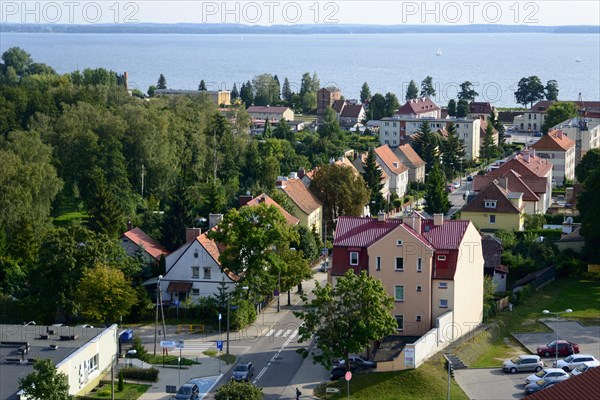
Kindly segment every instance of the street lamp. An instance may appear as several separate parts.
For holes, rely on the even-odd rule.
[[[548,310],[542,310],[543,314],[552,314],[556,316],[556,330],[555,328],[556,333],[555,352],[555,361],[557,364],[558,358],[558,342],[559,338],[558,331],[558,325],[559,315],[563,313],[571,313],[572,311],[571,309],[567,309],[564,311],[556,312],[552,312]]]

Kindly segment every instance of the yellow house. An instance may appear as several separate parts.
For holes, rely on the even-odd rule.
[[[477,196],[462,208],[461,213],[461,218],[472,222],[478,229],[485,230],[495,230],[522,231],[524,225],[525,205],[523,201],[523,193],[517,192],[510,192],[497,180],[495,180],[481,190]]]
[[[300,220],[300,224],[307,227],[312,230],[314,228],[317,233],[321,232],[323,208],[321,203],[295,173],[292,178],[282,177],[278,177],[276,184],[277,188],[287,195],[294,207],[292,215]]]

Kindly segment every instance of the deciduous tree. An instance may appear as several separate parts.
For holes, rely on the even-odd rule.
[[[586,181],[591,172],[600,167],[600,150],[598,147],[587,152],[581,160],[579,164],[576,165],[575,170],[575,175],[578,181],[578,182],[582,183]]]
[[[465,118],[467,115],[469,107],[468,102],[468,101],[464,99],[460,99],[458,102],[456,110],[456,117],[459,118]]]
[[[546,117],[542,126],[542,131],[546,133],[554,126],[574,117],[578,116],[578,110],[576,104],[572,102],[559,102],[551,105],[547,110]]]
[[[394,115],[399,108],[400,106],[398,99],[396,95],[390,92],[388,92],[385,96],[385,115],[386,117],[390,117]]]
[[[421,91],[420,96],[423,97],[431,97],[435,96],[436,92],[434,87],[433,84],[433,79],[431,76],[427,76],[421,83]]]
[[[517,89],[515,92],[515,98],[518,103],[524,106],[528,105],[533,106],[533,103],[544,98],[544,86],[538,76],[531,76],[529,77],[524,77],[519,80]]]
[[[581,233],[585,240],[585,246],[584,250],[590,261],[596,263],[600,262],[600,231],[597,227],[600,220],[600,196],[597,195],[600,193],[600,168],[597,166],[594,170],[590,171],[584,182],[584,189],[580,194],[578,199],[577,208],[581,216],[582,227],[581,228]]]
[[[262,400],[264,396],[262,388],[255,386],[249,382],[239,382],[232,381],[220,386],[215,395],[215,400]]]
[[[474,89],[473,85],[470,81],[466,81],[461,84],[460,85],[460,90],[458,94],[458,99],[461,100],[472,101],[479,95]]]
[[[559,92],[558,83],[556,80],[549,80],[546,85],[545,88],[545,96],[546,100],[553,101],[558,101],[558,96]]]
[[[455,100],[454,99],[450,99],[448,103],[447,110],[449,116],[452,117],[456,116],[457,112],[457,105]]]
[[[40,358],[35,360],[33,365],[34,371],[30,373],[24,378],[20,379],[19,383],[28,399],[35,400],[73,400],[73,397],[69,395],[69,384],[67,375],[62,372],[58,372],[52,360],[48,358],[46,359]]]
[[[385,97],[379,93],[375,93],[372,97],[369,103],[369,119],[374,120],[379,120],[387,115],[385,113],[386,104]]]

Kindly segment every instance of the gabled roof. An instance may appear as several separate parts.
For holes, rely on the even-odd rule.
[[[401,115],[417,115],[426,113],[437,110],[440,110],[440,107],[436,104],[428,97],[424,97],[407,101],[397,112],[396,114]]]
[[[535,156],[535,149],[530,150],[525,150],[518,154],[513,158],[509,160],[494,171],[494,174],[502,175],[511,169],[515,171],[520,175],[524,177],[534,176],[543,177],[552,170],[553,166],[548,160]]]
[[[359,172],[355,165],[346,157],[342,157],[338,159],[333,163],[339,166],[343,166],[351,168],[353,172],[355,175],[359,175]]]
[[[536,102],[529,110],[528,108],[528,112],[538,112],[545,113],[550,106],[554,103],[553,101],[543,100]]]
[[[398,158],[390,148],[387,144],[377,148],[374,150],[376,154],[381,160],[394,174],[398,175],[408,170],[408,169]]]
[[[358,217],[350,217],[340,216],[335,231],[335,236],[333,246],[360,247],[368,247],[375,242],[386,235],[397,227],[403,223],[399,220],[387,219],[380,223],[376,218]]]
[[[161,245],[144,232],[139,228],[134,228],[122,234],[128,239],[142,248],[156,260],[160,260],[161,256],[165,256],[170,253]]]
[[[341,100],[335,100],[332,105],[332,107],[335,112],[339,114],[343,109],[345,105],[345,101]]]
[[[488,175],[475,175],[473,181],[473,191],[478,192],[485,188],[495,180],[498,180],[502,178],[506,178],[507,188],[509,192],[519,192],[523,193],[523,201],[532,201],[536,202],[540,200],[540,198],[533,189],[528,186],[521,178],[519,174],[512,170],[510,170],[502,175],[486,174]],[[545,192],[546,186],[546,178],[539,178],[543,184],[543,187],[541,193]]]
[[[482,250],[484,261],[484,268],[490,268],[495,269],[501,265],[502,243],[498,239],[493,236],[489,235],[483,235],[481,240],[482,244]]]
[[[227,269],[223,268],[219,260],[222,249],[222,246],[218,244],[213,240],[208,238],[206,232],[201,235],[197,237],[197,240],[214,260],[219,266],[222,270],[232,281],[236,281],[240,279],[240,276]]]
[[[534,400],[556,400],[579,399],[590,399],[597,398],[600,391],[600,367],[594,367],[580,374],[559,382],[547,388],[537,392],[527,397],[527,399]]]
[[[546,193],[547,187],[548,182],[546,178],[542,177],[534,176],[520,176],[521,180],[533,191],[537,194],[541,194]]]
[[[282,106],[249,106],[246,111],[249,113],[283,113],[291,108],[283,106]]]
[[[329,86],[327,87],[323,87],[318,91],[326,91],[330,93],[333,93],[340,92],[340,89],[334,86]]]
[[[362,104],[353,105],[351,104],[345,104],[340,115],[340,117],[349,118],[359,118],[364,109]]]
[[[530,148],[541,151],[567,151],[575,146],[575,142],[565,135],[559,130],[553,130],[544,135],[534,144]]]
[[[506,213],[519,214],[524,206],[524,202],[520,210],[515,204],[509,200],[509,192],[500,186],[496,180],[479,192],[477,196],[471,201],[468,204],[464,205],[461,211],[466,212],[491,213]],[[491,200],[496,200],[496,208],[491,208],[485,207],[485,203]]]
[[[279,188],[284,191],[289,198],[297,205],[300,210],[306,214],[310,214],[322,206],[321,202],[318,199],[305,185],[300,179],[288,179],[287,181],[283,181],[283,185]]]
[[[300,222],[300,220],[292,215],[288,212],[280,205],[269,196],[264,193],[258,196],[257,196],[248,202],[245,206],[256,206],[263,203],[269,206],[273,206],[277,208],[284,217],[288,225],[298,225]]]
[[[488,102],[471,102],[469,105],[469,113],[474,113],[490,115],[493,110],[493,106]]]
[[[423,219],[421,228],[422,236],[437,250],[454,250],[459,248],[469,224],[469,221],[465,220],[444,220],[442,225],[434,225],[433,219]]]
[[[397,147],[394,151],[395,155],[400,159],[401,157],[403,162],[405,159],[416,167],[420,167],[426,164],[415,151],[410,144],[404,144]]]

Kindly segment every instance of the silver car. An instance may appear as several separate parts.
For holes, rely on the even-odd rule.
[[[568,372],[575,369],[584,362],[597,361],[594,356],[587,354],[573,354],[563,359],[553,363],[553,367],[557,368],[561,368]]]
[[[513,373],[525,371],[533,371],[537,372],[543,369],[544,365],[539,356],[535,355],[520,355],[504,362],[502,367],[503,371]]]
[[[600,366],[600,361],[587,361],[578,366],[578,367],[571,372],[573,376],[575,376],[580,374],[588,370],[589,369],[594,368]]]
[[[538,372],[529,376],[525,380],[527,384],[533,383],[541,379],[548,381],[554,381],[556,382],[568,379],[569,378],[569,374],[563,370],[559,368],[545,368]]]

